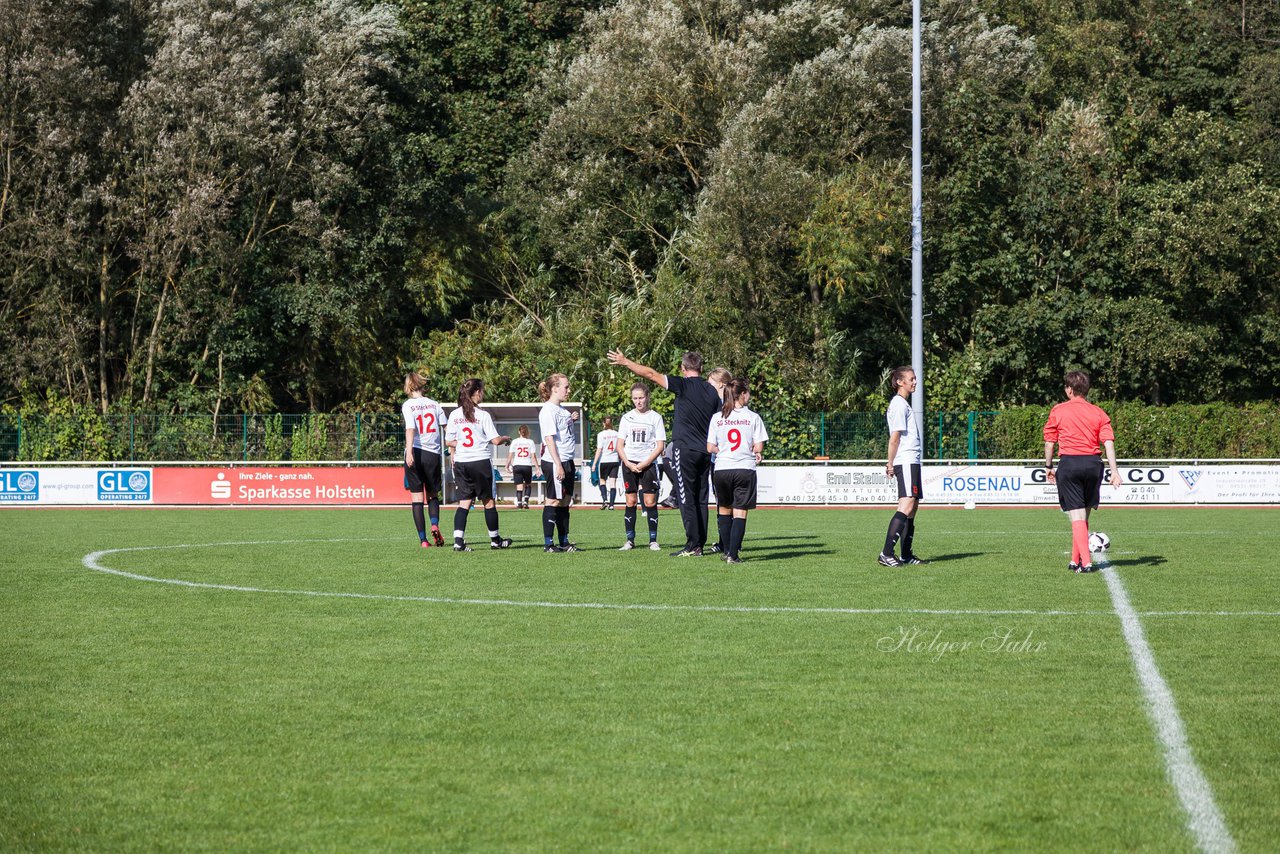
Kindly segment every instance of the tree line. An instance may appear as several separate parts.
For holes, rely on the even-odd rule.
[[[909,1],[622,0],[618,2],[407,0],[0,0],[0,403],[13,411],[72,405],[104,412],[374,412],[394,406],[406,368],[423,365],[446,400],[465,376],[483,376],[493,399],[528,399],[540,378],[562,370],[596,410],[621,409],[629,382],[602,358],[609,347],[668,370],[686,347],[749,377],[770,410],[879,410],[886,368],[909,360]],[[1066,366],[1090,369],[1106,398],[1154,403],[1274,400],[1280,373],[1280,1],[1176,5],[1153,0],[936,0],[924,3],[926,392],[930,409],[969,410],[1054,400]]]

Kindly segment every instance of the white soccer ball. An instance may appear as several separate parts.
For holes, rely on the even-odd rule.
[[[1095,532],[1090,535],[1088,543],[1090,551],[1093,553],[1105,552],[1110,546],[1110,540],[1108,535],[1102,532]]]

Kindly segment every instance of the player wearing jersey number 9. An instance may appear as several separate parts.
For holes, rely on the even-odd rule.
[[[719,414],[712,418],[706,438],[708,453],[715,454],[713,481],[716,493],[718,530],[725,561],[731,564],[743,563],[740,552],[745,533],[748,510],[756,508],[757,490],[756,466],[761,461],[764,442],[768,440],[768,433],[760,416],[749,408],[750,390],[744,378],[733,378],[726,383],[723,393],[723,406]]]

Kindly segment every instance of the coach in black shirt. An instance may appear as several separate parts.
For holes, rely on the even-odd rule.
[[[709,475],[711,460],[706,448],[709,425],[713,415],[722,408],[721,393],[729,374],[721,369],[714,370],[707,379],[702,378],[703,362],[701,355],[695,352],[686,352],[681,359],[681,376],[666,375],[626,358],[620,350],[608,352],[610,363],[624,367],[639,376],[665,388],[675,395],[675,408],[671,434],[676,485],[686,537],[686,544],[673,557],[701,556],[706,543],[708,528]]]

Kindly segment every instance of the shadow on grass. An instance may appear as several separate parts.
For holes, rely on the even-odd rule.
[[[930,564],[985,556],[985,552],[964,552],[960,553],[947,554],[925,557],[924,559]]]
[[[779,548],[756,551],[743,548],[744,559],[750,562],[758,562],[789,559],[803,557],[835,554],[834,550],[826,549]]]
[[[1108,565],[1116,567],[1153,566],[1158,566],[1167,563],[1167,559],[1159,555],[1146,556],[1131,558],[1110,560]]]

